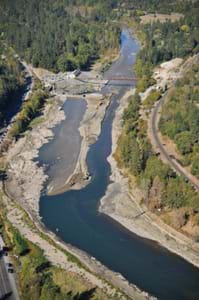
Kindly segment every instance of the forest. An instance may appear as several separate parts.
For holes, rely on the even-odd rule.
[[[185,181],[185,179],[175,174],[170,168],[170,167],[162,163],[160,159],[153,153],[151,145],[147,137],[147,123],[139,118],[140,100],[138,93],[137,93],[129,100],[130,102],[128,108],[124,111],[123,120],[123,131],[118,143],[118,148],[116,154],[117,160],[122,167],[122,165],[129,170],[130,174],[136,177],[136,181],[146,196],[143,201],[153,209],[163,207],[165,206],[170,208],[191,207],[198,210],[199,208],[199,196],[193,189],[190,184]],[[157,197],[150,197],[151,193],[156,188]]]
[[[156,13],[154,12],[163,13],[170,13],[174,11],[179,12],[187,10],[190,6],[190,2],[188,1],[184,1],[164,0],[144,0],[140,1],[136,0],[126,0],[124,1],[120,0],[122,1],[117,1],[119,7],[124,7],[132,10],[132,14],[136,16],[136,10],[139,10],[139,14],[147,12],[148,13]]]
[[[186,166],[191,164],[191,172],[199,178],[199,106],[199,63],[196,63],[188,73],[183,78],[178,80],[174,90],[170,96],[168,100],[163,107],[160,123],[160,129],[162,134],[167,136],[175,142],[178,150],[182,157],[181,163]]]
[[[24,83],[22,66],[5,45],[13,47],[19,55],[34,66],[48,69],[57,72],[63,72],[79,68],[86,70],[90,68],[95,60],[105,53],[109,49],[119,49],[120,37],[120,27],[117,22],[124,12],[130,11],[130,17],[134,18],[141,33],[143,45],[137,57],[134,70],[138,79],[137,90],[134,96],[129,99],[129,105],[123,115],[123,127],[115,156],[120,166],[127,170],[130,178],[134,178],[137,185],[143,193],[143,201],[151,210],[158,211],[182,210],[184,225],[190,216],[194,217],[195,224],[199,225],[199,195],[185,179],[177,175],[154,154],[150,143],[147,137],[147,122],[141,119],[139,114],[141,103],[139,94],[155,82],[152,76],[153,68],[162,62],[177,57],[185,58],[199,52],[199,8],[198,1],[191,3],[185,1],[163,0],[56,0],[1,0],[0,11],[0,129],[3,124],[5,107],[9,104],[10,95],[22,87]],[[70,278],[71,274],[52,266],[39,248],[22,237],[18,231],[13,229],[10,223],[5,223],[2,230],[4,236],[12,250],[13,255],[17,255],[20,269],[19,280],[23,299],[70,299],[106,299],[97,291],[79,290],[79,278]],[[163,115],[160,122],[160,131],[175,142],[183,158],[182,163],[190,166],[193,174],[199,177],[199,144],[198,83],[198,64],[182,79],[177,81],[175,89],[170,99],[163,109]],[[39,116],[48,94],[38,82],[29,100],[25,102],[13,125],[10,134],[16,138],[27,129],[31,127],[32,121]],[[174,11],[182,13],[185,17],[176,22],[156,23],[140,25],[140,14],[157,12],[168,13]],[[147,105],[151,105],[160,98],[160,93],[154,92],[147,100]],[[1,209],[0,214],[0,221],[5,218],[6,213]]]
[[[4,124],[4,113],[8,104],[9,99],[23,86],[24,82],[23,68],[21,64],[19,62],[13,55],[13,54],[9,49],[5,48],[5,46],[2,41],[1,39],[0,41],[0,129]]]
[[[138,89],[141,93],[148,87],[154,83],[154,81],[151,77],[153,68],[162,62],[167,61],[171,59],[176,57],[180,57],[184,58],[194,54],[198,53],[199,49],[199,2],[195,2],[187,7],[187,5],[181,5],[181,11],[184,15],[184,18],[182,18],[178,21],[174,22],[169,21],[164,23],[157,22],[150,24],[143,25],[139,23],[139,29],[141,32],[144,48],[143,46],[141,50],[138,54],[135,67],[135,71],[137,75],[140,79],[138,83]]]
[[[152,210],[157,212],[161,211],[163,216],[168,224],[174,223],[174,218],[170,215],[176,213],[175,223],[174,227],[180,227],[191,219],[194,224],[199,225],[199,195],[193,188],[183,177],[179,176],[154,153],[147,136],[147,121],[140,119],[140,108],[142,104],[139,94],[155,83],[152,77],[154,67],[158,66],[161,62],[169,60],[176,57],[187,58],[191,55],[197,54],[199,49],[199,2],[194,2],[191,6],[181,5],[181,12],[185,16],[178,21],[174,22],[168,21],[164,23],[157,22],[144,25],[139,23],[139,18],[136,14],[137,29],[137,33],[141,38],[143,47],[137,56],[134,71],[138,79],[136,93],[133,97],[129,99],[129,105],[124,112],[122,133],[119,139],[117,150],[115,156],[118,162],[119,166],[124,167],[128,174],[130,179],[139,187],[143,194],[143,202]],[[194,175],[198,176],[199,165],[198,148],[199,127],[198,98],[198,64],[189,71],[185,77],[177,81],[172,96],[164,107],[160,124],[160,128],[163,134],[171,138],[177,145],[179,151],[183,157],[182,164],[191,166],[191,170]],[[143,104],[152,107],[156,101],[160,98],[160,91],[152,91]]]
[[[75,0],[71,1],[67,0],[45,0],[41,1],[37,0],[18,0],[13,2],[12,0],[2,0],[0,14],[0,32],[3,33],[8,43],[28,62],[33,64],[33,66],[46,68],[55,71],[63,71],[72,70],[76,68],[88,69],[92,64],[94,60],[104,53],[108,49],[118,49],[120,40],[120,29],[116,22],[125,10],[129,10],[133,17],[148,12],[170,12],[174,10],[180,12],[187,11],[187,2],[179,4],[172,0],[167,1],[151,0],[136,1],[106,0]],[[177,55],[183,56],[187,54],[196,47],[198,39],[198,31],[196,30],[198,22],[197,13],[193,4],[193,10],[186,16],[185,20],[172,24],[155,24],[151,27],[147,26],[144,30],[146,35],[146,41],[149,51],[142,50],[140,53],[140,59],[146,59],[146,56],[151,56],[149,63],[154,64]],[[165,44],[160,43],[164,38]],[[172,39],[175,31],[175,40]]]
[[[120,30],[118,26],[112,23],[111,17],[111,13],[114,1],[79,1],[45,0],[41,1],[37,0],[18,0],[13,2],[12,0],[1,0],[0,21],[0,30],[4,35],[9,45],[13,46],[19,55],[24,58],[27,62],[31,63],[36,67],[41,67],[55,71],[65,71],[72,70],[76,68],[88,69],[96,58],[108,49],[114,49],[119,47],[120,35]]]

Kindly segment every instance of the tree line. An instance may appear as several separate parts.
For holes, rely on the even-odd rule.
[[[65,71],[72,70],[76,68],[88,69],[94,60],[108,48],[118,48],[120,40],[120,31],[119,27],[111,22],[111,10],[114,5],[114,1],[89,1],[45,0],[41,1],[37,0],[21,0],[13,1],[2,0],[0,14],[0,29],[4,34],[9,44],[13,46],[17,52],[35,67],[42,67],[56,71]]]
[[[184,58],[194,54],[198,53],[199,49],[199,2],[194,2],[188,6],[184,4],[185,5],[181,4],[181,11],[185,16],[178,21],[174,22],[168,21],[164,23],[161,23],[158,21],[151,24],[139,24],[138,27],[139,31],[141,31],[141,35],[143,44],[142,48],[138,54],[135,66],[135,71],[137,75],[140,79],[138,83],[138,89],[141,93],[148,87],[154,83],[154,79],[151,77],[153,68],[164,61],[167,61],[176,57]],[[137,19],[138,23],[140,21],[138,17]]]
[[[143,196],[142,201],[150,208],[155,210],[160,209],[165,216],[171,212],[181,212],[184,225],[191,219],[195,225],[199,225],[199,195],[193,188],[183,177],[179,176],[154,153],[147,136],[147,122],[140,118],[139,112],[142,104],[139,94],[155,83],[155,81],[152,77],[154,67],[165,61],[178,57],[187,58],[191,55],[197,54],[199,49],[199,3],[195,2],[188,6],[184,1],[178,9],[183,13],[184,17],[173,23],[169,21],[162,23],[158,22],[144,25],[140,24],[137,13],[134,14],[137,24],[137,34],[141,36],[143,45],[137,56],[134,71],[138,79],[136,92],[134,96],[130,98],[128,107],[124,112],[122,133],[119,139],[117,150],[115,156],[120,166],[125,167],[133,181],[141,189]],[[199,164],[198,151],[199,124],[198,103],[198,63],[184,78],[178,81],[170,101],[164,107],[160,124],[161,131],[175,141],[179,150],[183,156],[183,164],[190,164],[192,169],[193,174],[198,175]],[[150,108],[159,98],[161,94],[157,91],[152,91],[143,104]],[[145,9],[144,1],[140,2],[140,8]],[[175,1],[168,1],[168,6],[175,5]],[[173,222],[172,218],[169,217],[169,222]],[[155,3],[155,1],[148,1],[148,3]]]
[[[8,103],[14,94],[24,85],[24,81],[23,68],[19,61],[14,57],[12,52],[7,47],[5,50],[5,45],[4,45],[2,40],[0,38],[0,128],[4,125],[5,115],[5,113]]]
[[[129,99],[129,104],[123,115],[123,128],[122,133],[119,139],[118,146],[116,153],[116,158],[120,165],[125,167],[136,179],[137,184],[141,188],[144,195],[145,195],[143,201],[152,208],[161,208],[165,207],[172,208],[189,207],[199,211],[199,195],[185,179],[171,170],[169,166],[163,163],[158,156],[153,153],[152,148],[147,136],[147,122],[139,118],[139,111],[141,103],[140,97],[138,93],[137,93]],[[155,196],[151,196],[154,189],[156,191]]]
[[[174,90],[170,96],[168,100],[163,107],[160,122],[160,129],[163,135],[167,136],[175,142],[179,151],[182,156],[182,164],[186,166],[190,164],[192,173],[199,178],[199,110],[198,106],[199,102],[199,61],[187,72],[183,78],[178,80]]]

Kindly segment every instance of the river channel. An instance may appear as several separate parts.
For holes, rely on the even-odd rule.
[[[199,269],[193,266],[178,256],[168,251],[154,242],[138,237],[104,215],[98,212],[98,207],[101,199],[105,194],[107,187],[110,182],[110,166],[107,159],[111,151],[111,135],[112,123],[116,109],[123,94],[128,90],[129,86],[117,86],[117,82],[113,82],[115,86],[106,86],[104,92],[108,89],[114,89],[115,94],[112,98],[111,104],[108,109],[102,125],[102,131],[96,143],[91,146],[87,158],[88,170],[92,177],[91,182],[84,188],[78,191],[72,190],[59,195],[49,196],[44,192],[40,200],[40,215],[45,226],[57,235],[64,241],[73,245],[85,251],[92,256],[114,271],[119,272],[130,282],[137,285],[138,287],[163,300],[199,300]],[[136,41],[126,29],[123,29],[121,37],[121,52],[120,57],[105,74],[105,78],[120,76],[133,77],[132,66],[135,61],[135,55],[139,50],[139,46]],[[62,153],[62,159],[64,159],[63,146],[67,154],[67,144],[61,143],[60,146],[55,143],[51,142],[42,147],[40,154],[40,160],[49,163],[49,159],[53,161]],[[63,135],[62,125],[60,124],[54,131],[55,135],[54,142],[60,135],[60,131]],[[51,168],[49,166],[49,175],[53,177]],[[129,84],[136,85],[133,81]],[[60,162],[58,167],[62,168]],[[63,168],[67,166],[63,163]]]

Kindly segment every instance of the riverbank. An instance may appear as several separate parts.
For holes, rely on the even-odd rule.
[[[50,195],[54,195],[62,193],[70,189],[80,189],[87,185],[91,179],[87,168],[86,159],[88,151],[91,145],[95,143],[101,131],[101,125],[105,115],[105,113],[110,103],[111,99],[111,95],[102,95],[97,93],[95,94],[87,94],[85,98],[87,103],[87,107],[83,119],[80,124],[79,130],[81,138],[82,138],[81,143],[79,155],[74,170],[65,182],[62,187],[51,186],[47,193]]]
[[[126,228],[139,236],[155,241],[170,251],[179,255],[194,265],[199,267],[198,245],[192,240],[164,223],[155,215],[148,211],[146,207],[140,204],[143,197],[142,192],[136,187],[136,183],[132,184],[132,180],[130,189],[129,187],[129,179],[125,175],[125,171],[120,171],[114,158],[114,154],[116,150],[118,138],[121,133],[122,125],[122,115],[125,108],[128,104],[128,98],[131,92],[128,92],[122,99],[118,108],[113,122],[112,137],[112,152],[108,159],[111,166],[111,183],[108,187],[105,195],[101,200],[99,211],[102,213],[107,215],[121,224]]]
[[[8,167],[7,171],[8,177],[4,186],[6,193],[9,197],[4,197],[9,212],[8,217],[10,221],[20,232],[25,237],[43,249],[48,258],[52,263],[72,272],[76,272],[86,280],[92,284],[98,286],[114,299],[127,299],[123,292],[132,299],[144,300],[145,299],[154,299],[146,293],[141,291],[134,285],[127,282],[122,275],[111,271],[95,259],[84,252],[61,241],[52,233],[47,231],[39,221],[39,201],[40,195],[47,178],[45,174],[45,170],[35,161],[38,156],[40,147],[53,138],[52,128],[61,122],[65,117],[64,112],[61,108],[65,100],[62,94],[61,98],[56,97],[50,100],[47,104],[41,117],[36,122],[31,131],[27,132],[25,136],[21,138],[11,146],[7,155],[6,160]],[[83,138],[79,159],[75,171],[84,174],[88,177],[87,171],[86,160],[87,153],[90,145],[96,141],[101,131],[101,124],[111,100],[111,94],[107,95],[87,95],[87,109],[79,129],[80,133]],[[62,251],[66,251],[77,257],[89,270],[85,270],[70,262],[67,262],[67,255],[63,255]],[[68,185],[72,188],[79,188],[90,181],[86,177],[81,183],[79,177],[77,182]],[[26,215],[22,214],[20,208],[10,199],[14,199],[28,214],[32,221],[31,226]],[[45,240],[49,238],[54,242],[54,247]],[[35,231],[35,224],[40,233]],[[111,285],[102,279],[100,278],[105,278]],[[119,287],[120,291],[114,287],[115,286]]]
[[[53,99],[54,102],[50,101],[46,106],[42,116],[43,122],[35,127],[22,138],[10,147],[7,157],[7,161],[9,164],[8,171],[8,179],[5,183],[5,189],[9,197],[4,196],[4,201],[9,212],[8,218],[12,225],[18,229],[23,236],[32,242],[37,244],[44,252],[52,263],[69,271],[83,277],[87,281],[94,286],[97,286],[112,297],[116,290],[102,279],[97,276],[101,276],[125,292],[130,298],[134,298],[142,300],[147,299],[151,299],[147,293],[141,291],[135,286],[129,283],[120,275],[111,271],[96,260],[92,258],[84,252],[61,241],[52,233],[47,231],[39,221],[39,198],[44,184],[47,179],[44,168],[40,167],[34,160],[38,157],[38,153],[41,146],[53,138],[52,128],[61,122],[65,118],[64,111],[58,108],[64,104],[58,99]],[[93,99],[89,99],[88,102],[90,107],[86,112],[80,129],[84,137],[82,144],[80,155],[80,159],[75,170],[87,170],[85,160],[90,144],[94,142],[100,132],[101,124],[106,109],[110,102],[110,97],[100,105],[100,110],[94,113],[93,106],[96,107],[96,102],[94,103]],[[77,263],[72,263],[62,251],[64,250],[74,255],[90,270],[79,267]],[[27,222],[25,221],[27,218],[20,209],[15,206],[9,198],[13,199],[25,209],[31,219]],[[55,246],[51,245],[45,238],[42,238],[43,233],[48,238],[55,242]],[[30,220],[34,222],[39,232],[30,226]],[[75,183],[80,186],[80,182]],[[90,131],[90,135],[86,134]],[[85,165],[85,169],[81,166]]]
[[[103,299],[120,299],[125,300],[129,299],[144,300],[155,300],[156,298],[141,290],[134,285],[129,283],[123,276],[110,270],[94,258],[90,256],[85,252],[61,241],[56,235],[46,229],[39,220],[16,204],[14,201],[3,192],[3,185],[0,184],[1,198],[7,210],[7,217],[10,223],[19,231],[22,236],[38,246],[43,251],[46,258],[54,265],[68,272],[73,276],[77,276],[83,280],[85,284],[90,286],[90,288],[98,288],[107,296]]]
[[[60,109],[65,101],[63,97],[53,97],[47,104],[40,119],[43,120],[39,124],[33,127],[31,131],[26,133],[24,137],[21,138],[11,146],[6,156],[6,164],[8,164],[7,172],[8,178],[5,183],[7,193],[13,198],[17,200],[23,207],[34,216],[39,217],[39,200],[44,184],[49,177],[45,174],[45,167],[39,166],[36,160],[39,154],[39,149],[50,140],[53,138],[53,133],[52,129],[66,118],[64,111]],[[49,190],[49,194],[57,194],[72,188],[75,189],[79,189],[88,184],[90,177],[87,170],[86,159],[87,153],[91,144],[95,142],[101,131],[101,124],[107,108],[110,103],[111,95],[104,96],[100,94],[91,95],[86,96],[87,104],[87,108],[79,129],[82,139],[79,156],[74,170],[65,183],[62,188],[56,189],[56,186],[52,186]]]
[[[84,252],[61,241],[52,233],[47,231],[39,221],[39,198],[44,184],[47,179],[44,168],[38,166],[35,160],[38,156],[38,153],[41,146],[53,138],[52,128],[61,122],[65,117],[64,112],[58,108],[63,104],[59,99],[53,99],[54,102],[50,101],[46,106],[42,116],[43,122],[35,127],[23,137],[10,147],[7,157],[8,169],[8,178],[5,182],[4,188],[8,196],[4,195],[4,202],[8,211],[8,218],[12,225],[18,229],[23,236],[32,242],[37,244],[44,252],[48,259],[54,264],[80,276],[94,286],[97,286],[112,297],[116,293],[120,292],[99,277],[103,277],[113,285],[118,287],[127,294],[130,298],[142,300],[147,299],[153,299],[146,293],[141,291],[135,286],[129,283],[119,274],[113,272],[104,266],[99,262]],[[84,134],[85,140],[80,154],[81,159],[78,163],[78,167],[82,169],[82,164],[86,166],[85,159],[90,144],[94,142],[100,132],[101,124],[105,111],[110,101],[110,96],[107,101],[100,105],[100,110],[95,113],[91,107],[97,104],[90,100],[90,108],[86,113],[81,126],[82,134]],[[88,270],[80,267],[76,263],[72,263],[62,251],[67,251],[78,258]],[[10,199],[14,199],[28,214],[30,218],[29,221],[20,208],[15,205]],[[92,135],[86,135],[90,127]],[[48,237],[52,240],[54,245],[48,242]],[[32,227],[31,222],[34,222],[35,229]],[[125,299],[122,292],[121,299]]]
[[[30,213],[39,218],[39,202],[40,194],[43,188],[43,184],[47,179],[44,168],[37,165],[39,164],[35,160],[38,156],[39,150],[41,146],[53,138],[53,133],[51,129],[59,123],[65,118],[64,112],[59,109],[61,103],[58,98],[53,98],[47,102],[42,115],[38,121],[41,121],[37,125],[33,127],[31,131],[27,131],[25,135],[11,145],[5,158],[7,166],[7,174],[8,178],[5,182],[6,192]]]

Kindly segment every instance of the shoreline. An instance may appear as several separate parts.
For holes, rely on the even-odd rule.
[[[104,96],[100,94],[88,94],[85,98],[87,103],[87,107],[83,119],[80,123],[78,130],[82,139],[81,141],[79,155],[77,160],[76,165],[73,171],[65,182],[61,188],[56,188],[56,186],[52,186],[48,191],[47,195],[56,195],[60,194],[69,190],[78,190],[86,186],[90,182],[91,178],[88,172],[87,164],[86,162],[87,154],[89,150],[91,145],[95,143],[99,136],[101,132],[101,128],[106,112],[106,111],[110,104],[111,100],[112,94]]]
[[[22,235],[31,242],[35,244],[43,250],[46,257],[51,263],[71,273],[73,273],[81,277],[88,283],[100,289],[108,296],[114,297],[117,293],[117,299],[127,300],[127,298],[139,300],[156,300],[156,298],[141,290],[135,285],[128,282],[122,275],[111,270],[85,252],[69,244],[67,244],[60,239],[52,232],[47,229],[40,221],[25,210],[15,205],[15,200],[11,199],[4,191],[3,198],[3,202],[6,206],[8,210],[7,216],[12,225],[19,230]],[[27,215],[30,220],[27,222]],[[0,187],[4,190],[1,183]]]
[[[139,213],[143,210],[135,200],[137,191],[132,196],[129,191],[128,179],[124,177],[119,169],[113,156],[117,143],[121,128],[122,116],[123,109],[128,105],[127,97],[133,94],[133,89],[124,95],[118,108],[113,123],[112,136],[113,140],[112,145],[112,152],[108,159],[111,166],[112,172],[111,179],[113,182],[108,186],[106,194],[101,201],[100,212],[104,213],[125,227],[138,235],[148,239],[152,239],[171,251],[180,255],[190,262],[194,263],[177,252],[171,249],[162,243],[168,243],[168,232],[164,229],[160,228],[163,224],[157,225],[158,220],[151,221],[154,216],[149,213],[143,215],[141,221],[144,224],[139,224],[139,219],[135,223],[131,221]],[[55,189],[49,192],[51,195],[64,192],[69,189],[80,189],[90,182],[90,177],[87,170],[86,158],[91,144],[95,142],[101,131],[101,127],[105,114],[106,110],[110,103],[110,97],[106,104],[98,106],[100,113],[97,117],[98,123],[96,121],[96,116],[97,112],[92,111],[92,102],[89,112],[87,107],[85,114],[79,128],[80,134],[82,138],[80,152],[75,169],[66,182],[62,189],[57,190]],[[145,292],[141,292],[136,286],[123,279],[121,275],[110,270],[101,264],[96,260],[83,251],[65,243],[58,238],[55,234],[47,229],[40,220],[38,206],[35,211],[35,207],[31,207],[27,208],[27,203],[20,202],[23,197],[23,188],[21,197],[20,195],[19,203],[24,207],[40,232],[48,236],[57,244],[67,251],[75,255],[86,266],[92,271],[92,265],[94,264],[94,272],[105,278],[121,289],[125,291],[132,287],[140,293],[146,299],[152,299]],[[27,157],[41,173],[39,171],[37,178],[41,181],[37,183],[40,188],[39,194],[42,192],[43,185],[47,178],[44,172],[44,168],[39,167],[36,162],[31,160],[38,156],[38,150],[42,144],[36,151],[37,155],[32,157],[27,154]],[[57,119],[57,123],[51,127],[46,127],[46,135],[42,136],[44,140],[43,144],[48,143],[53,136],[51,129],[62,121],[60,118],[64,117],[60,115]],[[164,235],[165,241],[158,240],[156,230],[160,235]],[[169,233],[171,245],[176,233]],[[124,216],[120,215],[120,211],[127,204]],[[107,270],[112,277],[111,280],[107,279],[105,272]],[[117,207],[119,199],[122,193],[122,203]],[[154,238],[151,237],[152,233],[149,224],[154,229]],[[184,242],[183,247],[187,247],[190,240]],[[92,132],[94,123],[97,134]],[[105,203],[112,198],[110,206]],[[31,172],[33,165],[29,164],[28,167]],[[53,117],[58,114],[58,111],[53,113]],[[128,284],[128,286],[121,286],[121,283]],[[190,255],[190,250],[188,247],[186,251]],[[113,194],[116,188],[117,197]],[[24,162],[22,162],[22,168],[24,168]],[[31,149],[34,153],[33,144]],[[99,273],[100,266],[103,267]],[[88,134],[87,130],[90,130],[90,134]],[[28,141],[28,136],[24,145]],[[29,188],[24,188],[25,192]],[[134,209],[131,208],[133,202]],[[16,195],[10,198],[16,198]],[[15,164],[13,168],[17,168]],[[199,262],[195,265],[199,266]],[[21,149],[24,147],[21,144]],[[18,154],[21,154],[20,149]],[[35,199],[38,197],[35,194]],[[29,197],[26,202],[29,202]],[[129,211],[134,214],[129,214]],[[163,229],[166,233],[163,234]],[[178,248],[176,251],[180,251]]]
[[[53,257],[48,255],[46,240],[41,238],[38,234],[40,233],[51,239],[54,244],[56,244],[58,251],[62,251],[62,261],[63,259],[63,251],[70,253],[76,257],[86,268],[84,272],[77,264],[76,266],[66,263],[59,265],[63,268],[73,270],[79,274],[85,273],[85,278],[99,287],[105,286],[105,289],[118,289],[122,291],[121,295],[125,294],[132,299],[144,300],[156,298],[141,290],[135,285],[129,282],[120,274],[111,270],[85,252],[71,245],[64,242],[52,232],[45,227],[39,214],[39,196],[47,179],[44,168],[38,165],[34,160],[38,155],[40,147],[53,138],[52,128],[60,123],[65,117],[63,110],[59,110],[60,104],[64,103],[57,98],[53,104],[49,103],[46,104],[42,118],[47,120],[36,126],[24,137],[18,140],[10,149],[7,156],[7,162],[10,162],[8,173],[9,175],[9,180],[4,182],[4,199],[9,209],[8,217],[10,221],[27,239],[40,245],[45,252],[48,258],[53,262]],[[90,145],[94,143],[101,131],[101,125],[111,100],[111,94],[104,105],[100,105],[101,109],[97,114],[98,122],[96,122],[96,112],[87,110],[82,121],[79,129],[82,134],[85,134],[82,141],[83,147],[81,146],[80,154],[81,160],[77,162],[76,169],[82,167],[81,163],[86,165],[86,158]],[[38,231],[37,236],[34,230],[32,235],[28,224],[22,222],[24,221],[20,210],[12,203],[16,203],[20,205],[26,212]],[[27,187],[30,181],[35,190],[32,198],[27,198],[31,193]],[[86,134],[88,127],[92,127],[92,134],[89,141]],[[26,173],[26,183],[18,183],[24,175]],[[95,135],[93,135],[93,121],[95,121]],[[77,188],[81,188],[83,183],[77,183]],[[11,185],[10,179],[15,181]],[[24,193],[27,189],[28,193]],[[111,283],[112,287],[107,283]],[[53,118],[56,114],[56,119]]]
[[[116,150],[118,138],[121,133],[122,123],[122,115],[124,110],[128,104],[128,98],[131,92],[127,92],[121,100],[113,121],[112,132],[112,150],[110,155],[108,158],[111,168],[111,174],[110,178],[111,182],[107,188],[106,194],[100,201],[99,212],[104,214],[113,219],[130,231],[139,236],[153,241],[157,243],[171,252],[176,254],[195,266],[199,267],[198,245],[194,245],[194,243],[191,239],[167,225],[155,215],[148,211],[146,207],[139,205],[142,198],[141,191],[136,186],[130,191],[128,178],[123,173],[123,171],[118,168],[117,163],[114,157],[114,154]]]
[[[53,264],[70,272],[73,272],[80,275],[88,282],[102,289],[107,295],[111,295],[115,291],[120,294],[121,299],[125,300],[127,295],[130,299],[143,300],[156,300],[157,298],[140,289],[134,284],[129,282],[120,274],[108,268],[99,261],[84,251],[64,242],[54,233],[48,230],[37,215],[33,214],[24,207],[23,208],[16,206],[16,200],[10,196],[4,186],[2,187],[3,195],[3,200],[8,210],[8,214],[7,216],[12,225],[18,229],[23,236],[33,243],[35,243],[42,249],[43,249],[46,256]],[[79,265],[79,263],[73,261],[69,256],[70,254],[76,258],[83,266]],[[27,216],[30,220],[27,224]],[[32,228],[30,222],[34,223]],[[24,215],[24,213],[28,215]]]
[[[59,98],[61,97],[56,96],[47,102],[41,117],[43,119],[42,123],[33,127],[31,131],[27,133],[16,142],[12,144],[6,156],[6,162],[8,166],[7,170],[8,178],[5,183],[6,192],[28,211],[39,219],[39,200],[45,183],[49,177],[45,173],[45,166],[40,166],[37,160],[40,148],[45,144],[52,140],[54,136],[52,129],[63,121],[66,117],[64,111],[59,109],[67,100],[67,96]],[[107,109],[110,103],[112,94],[104,96],[100,94],[88,94],[86,97],[87,107],[83,118],[78,129],[82,138],[79,156],[74,169],[62,187],[56,190],[56,186],[51,188],[48,192],[49,195],[59,194],[70,189],[80,189],[87,185],[90,181],[90,177],[88,173],[86,161],[87,154],[91,145],[96,141],[101,131],[101,126]]]
[[[39,166],[36,160],[39,154],[39,150],[42,146],[50,141],[54,135],[52,129],[62,121],[65,117],[64,111],[58,110],[63,101],[56,97],[47,102],[42,113],[41,118],[43,119],[42,123],[32,128],[30,132],[26,132],[25,136],[20,138],[19,140],[11,145],[5,158],[8,166],[7,171],[8,178],[5,182],[6,193],[15,200],[30,213],[39,218],[39,203],[40,195],[43,189],[44,184],[48,177],[45,173],[45,167]],[[54,103],[50,103],[53,99]]]

